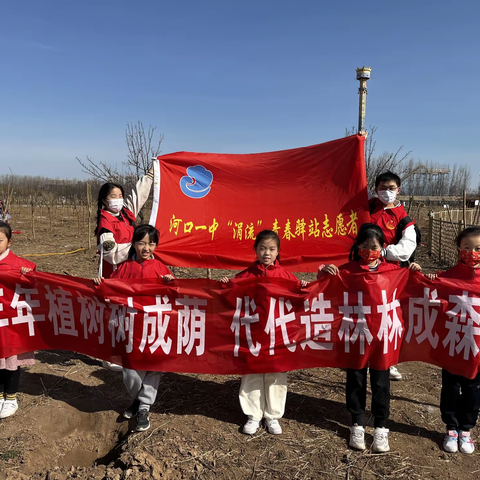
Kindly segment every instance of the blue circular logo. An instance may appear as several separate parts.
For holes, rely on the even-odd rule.
[[[182,192],[189,198],[198,199],[205,197],[210,192],[213,179],[213,173],[201,165],[187,167],[186,172],[188,174],[180,179],[180,187]]]

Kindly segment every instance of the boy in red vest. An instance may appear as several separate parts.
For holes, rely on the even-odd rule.
[[[401,180],[399,176],[389,171],[388,171],[377,176],[375,182],[375,190],[376,196],[369,199],[369,206],[371,219],[371,223],[379,226],[382,230],[384,235],[386,247],[382,251],[382,255],[388,262],[399,262],[401,266],[407,266],[411,257],[415,252],[417,245],[417,235],[415,230],[414,221],[409,217],[402,204],[397,198],[400,192]],[[390,369],[390,380],[401,380],[402,376],[394,365]]]

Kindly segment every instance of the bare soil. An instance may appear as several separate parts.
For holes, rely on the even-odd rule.
[[[151,429],[143,433],[133,433],[134,423],[122,419],[121,414],[130,403],[120,374],[103,369],[98,360],[72,352],[38,351],[36,365],[24,369],[21,382],[18,413],[0,422],[0,480],[127,479],[300,479],[324,478],[361,479],[393,479],[406,478],[441,479],[477,478],[480,473],[480,455],[445,454],[441,447],[444,429],[439,410],[441,376],[438,368],[423,363],[410,363],[399,365],[404,379],[391,385],[390,453],[354,452],[347,447],[349,416],[344,405],[345,372],[339,369],[313,369],[290,372],[286,413],[282,423],[284,434],[277,436],[270,435],[263,429],[253,436],[242,435],[241,430],[244,420],[238,401],[239,377],[208,375],[165,373],[151,416]],[[23,233],[14,236],[13,250],[19,254],[67,252],[87,246],[85,232],[67,233],[68,220],[51,228],[47,222],[37,221],[35,241],[30,229],[28,216],[13,212],[12,226]],[[70,255],[31,257],[41,270],[90,278],[96,274],[95,248]],[[176,268],[178,277],[205,277],[205,270]],[[436,266],[420,247],[418,260],[427,271],[435,270]],[[366,443],[371,444],[373,429],[370,421]],[[476,440],[480,430],[478,426],[471,432]],[[214,279],[226,271],[214,271]],[[302,274],[301,278],[312,279],[312,275]]]

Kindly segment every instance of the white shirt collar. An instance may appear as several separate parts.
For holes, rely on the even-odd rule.
[[[11,249],[7,248],[4,253],[0,255],[0,261],[4,260],[9,254]]]

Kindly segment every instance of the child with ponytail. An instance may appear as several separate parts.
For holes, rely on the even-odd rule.
[[[153,181],[153,166],[148,173],[138,181],[130,196],[125,199],[125,192],[122,185],[110,182],[103,184],[99,191],[97,203],[97,225],[95,231],[97,238],[97,247],[100,255],[98,277],[109,279],[118,266],[127,260],[131,245],[131,240],[136,224],[136,218],[148,198]],[[113,371],[122,371],[120,366],[104,361],[102,366]]]
[[[390,380],[389,369],[379,370],[365,368],[361,369],[347,369],[346,386],[346,406],[352,418],[349,446],[355,449],[362,450],[366,449],[365,440],[364,415],[366,406],[367,374],[369,370],[372,395],[372,405],[371,409],[374,419],[374,439],[372,447],[373,452],[386,452],[390,450],[388,439],[389,431],[386,426],[390,411]],[[321,278],[325,273],[336,275],[343,272],[348,273],[363,273],[376,272],[381,273],[391,270],[400,269],[398,265],[386,262],[381,255],[385,245],[383,230],[378,226],[367,222],[361,226],[354,244],[350,252],[350,262],[343,265],[338,268],[334,265],[322,266],[317,278]],[[421,270],[420,265],[411,262],[409,269],[416,271]]]
[[[284,414],[287,392],[287,372],[273,372],[260,374],[249,374],[242,376],[239,397],[241,408],[248,419],[243,428],[243,433],[251,435],[255,434],[260,426],[260,423],[264,417],[268,432],[272,434],[281,434],[282,430],[279,420]],[[276,232],[269,230],[264,230],[257,235],[254,245],[254,249],[258,259],[247,269],[237,274],[235,279],[266,276],[285,278],[298,282],[303,288],[308,282],[301,282],[291,273],[279,264],[280,238]],[[226,276],[219,280],[223,283],[230,282]]]
[[[154,227],[146,224],[136,227],[131,240],[132,245],[129,255],[129,259],[121,264],[110,278],[114,279],[162,278],[164,282],[172,281],[174,277],[168,267],[153,256],[159,240],[159,231]],[[136,370],[124,368],[123,373],[124,382],[133,400],[131,406],[126,409],[123,415],[127,418],[137,417],[136,431],[144,431],[150,428],[149,410],[155,401],[161,377],[161,372],[156,371]],[[93,278],[94,283],[99,286],[102,282],[103,278]]]
[[[123,186],[119,184],[110,182],[104,184],[100,189],[97,202],[97,225],[95,231],[97,238],[97,247],[100,254],[99,277],[109,278],[115,269],[128,258],[133,233],[136,226],[136,218],[149,196],[153,180],[153,166],[148,173],[138,181],[130,196],[126,198]]]

